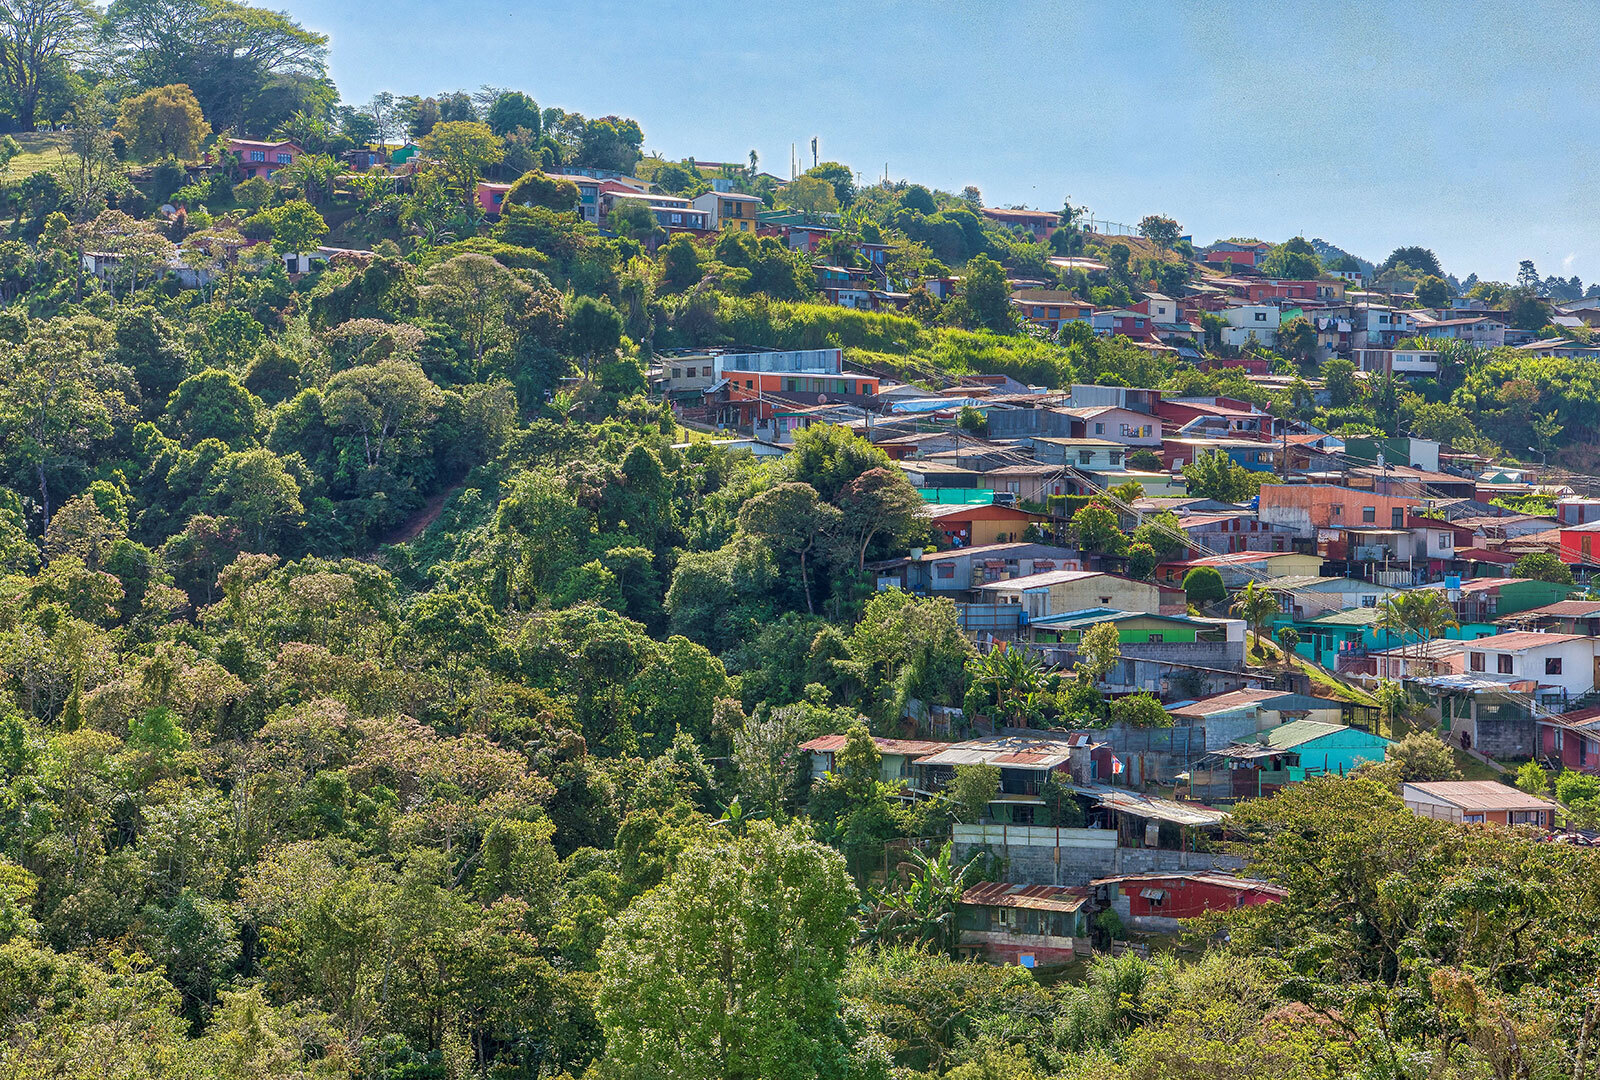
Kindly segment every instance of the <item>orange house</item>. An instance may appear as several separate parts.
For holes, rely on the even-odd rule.
[[[984,546],[998,543],[1019,541],[1029,524],[1046,520],[1044,516],[1009,507],[990,504],[928,504],[923,512],[932,519],[932,525],[940,540],[951,546],[960,547]]]
[[[1319,532],[1350,529],[1405,529],[1407,520],[1421,507],[1421,499],[1410,497],[1385,495],[1328,484],[1306,484],[1302,485],[1262,485],[1257,514],[1261,522],[1294,528],[1301,538],[1318,537]]]

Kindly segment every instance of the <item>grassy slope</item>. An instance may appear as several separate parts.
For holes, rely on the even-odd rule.
[[[68,132],[34,132],[17,134],[13,136],[23,148],[23,152],[10,163],[8,178],[14,181],[21,180],[37,172],[54,167],[61,159],[60,152],[67,144]]]

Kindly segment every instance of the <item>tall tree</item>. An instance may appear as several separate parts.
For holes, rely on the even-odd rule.
[[[487,125],[474,121],[441,121],[421,141],[422,148],[442,176],[449,191],[470,214],[477,207],[477,186],[485,170],[501,161],[504,156],[502,140]]]
[[[606,1054],[618,1075],[641,1077],[761,1077],[767,1080],[834,1080],[851,1071],[839,1017],[838,983],[857,928],[853,915],[858,898],[840,855],[806,838],[804,830],[755,820],[740,837],[717,834],[685,850],[664,882],[628,907],[607,936],[602,954],[597,1013],[606,1035]]]
[[[819,501],[816,489],[805,483],[788,482],[780,484],[746,501],[739,513],[740,528],[748,534],[763,540],[775,550],[790,553],[797,558],[802,588],[808,612],[814,612],[810,587],[809,562],[811,555],[837,526],[842,513],[837,508]]]
[[[298,78],[314,81],[326,78],[327,36],[306,30],[285,14],[229,0],[113,0],[105,15],[117,66],[134,85],[146,88],[182,83],[191,87],[205,114],[218,129],[240,130],[251,107],[268,92],[274,80]]]
[[[88,55],[98,18],[92,6],[84,0],[0,0],[0,83],[14,100],[18,127],[24,131],[35,131],[40,101],[44,88],[56,69]]]
[[[153,89],[126,99],[121,104],[117,129],[135,155],[145,160],[172,158],[190,162],[198,157],[202,142],[210,131],[198,102],[189,87],[180,84]]]

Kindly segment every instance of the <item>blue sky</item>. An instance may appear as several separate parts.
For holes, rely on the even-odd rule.
[[[307,26],[331,35],[332,71],[347,101],[359,104],[377,90],[427,94],[488,84],[524,90],[545,107],[635,117],[646,132],[646,148],[675,159],[743,160],[754,147],[768,170],[787,176],[790,149],[819,136],[823,159],[843,160],[869,180],[888,174],[952,190],[975,183],[989,202],[1058,209],[1065,195],[1111,221],[1134,222],[1150,211],[1171,214],[1201,243],[1228,236],[1319,236],[1373,260],[1404,243],[1431,246],[1451,273],[1509,280],[1524,257],[1544,272],[1600,279],[1600,154],[1587,121],[1600,102],[1589,46],[1600,34],[1600,4],[1569,2],[1264,4],[1178,0],[1097,4],[890,2],[780,4],[751,0],[655,5],[600,0],[517,3],[501,0],[290,0],[288,11]]]

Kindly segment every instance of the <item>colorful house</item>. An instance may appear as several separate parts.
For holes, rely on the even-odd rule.
[[[756,196],[734,192],[713,191],[704,193],[692,200],[692,206],[708,214],[708,227],[717,230],[728,230],[755,233],[758,225],[758,215],[764,206],[763,200]]]
[[[1088,630],[1102,623],[1111,623],[1117,630],[1119,642],[1125,645],[1171,644],[1193,644],[1199,642],[1224,642],[1228,640],[1226,620],[1201,619],[1185,615],[1154,614],[1098,607],[1029,619],[1027,624],[1030,640],[1041,643],[1078,644]]]
[[[1300,537],[1326,540],[1328,532],[1368,526],[1383,526],[1393,529],[1404,529],[1406,520],[1422,505],[1418,498],[1385,495],[1329,484],[1268,484],[1261,487],[1257,513],[1261,520],[1293,529]]]
[[[1157,933],[1177,933],[1183,929],[1181,920],[1195,918],[1208,913],[1277,902],[1287,897],[1287,890],[1263,881],[1240,878],[1214,871],[1172,874],[1154,873],[1130,874],[1097,879],[1090,883],[1091,892],[1098,905],[1114,911],[1128,928],[1138,932]]]
[[[991,603],[1021,606],[1023,621],[1094,608],[1109,608],[1121,611],[1160,614],[1165,606],[1183,610],[1184,605],[1175,599],[1168,602],[1157,585],[1101,572],[1080,570],[1054,570],[980,585],[976,590]]]
[[[1011,304],[1021,317],[1031,324],[1045,327],[1057,332],[1064,323],[1075,322],[1088,322],[1093,310],[1092,304],[1081,300],[1068,291],[1044,289],[1024,289],[1011,293]]]
[[[228,150],[239,157],[238,169],[244,178],[269,178],[280,168],[293,164],[305,152],[296,144],[289,140],[265,141],[229,139]]]
[[[1600,774],[1600,707],[1590,707],[1553,716],[1546,715],[1538,717],[1538,755],[1557,767],[1576,772]]]
[[[934,531],[948,546],[957,547],[979,546],[1019,540],[1029,525],[1048,521],[1048,517],[1007,506],[974,504],[945,504],[927,503],[922,512],[930,518]]]
[[[1060,216],[1059,212],[1017,209],[982,208],[982,216],[995,223],[1025,230],[1031,233],[1036,241],[1048,240],[1051,235],[1060,225]]]
[[[1227,774],[1226,786],[1233,798],[1257,797],[1272,793],[1283,786],[1319,776],[1344,776],[1365,762],[1383,762],[1390,740],[1374,733],[1342,725],[1303,718],[1266,731],[1253,741],[1244,741],[1215,752],[1213,762],[1222,765],[1203,776],[1198,768],[1190,774],[1195,796],[1205,798],[1227,797],[1217,792],[1218,774]]]

